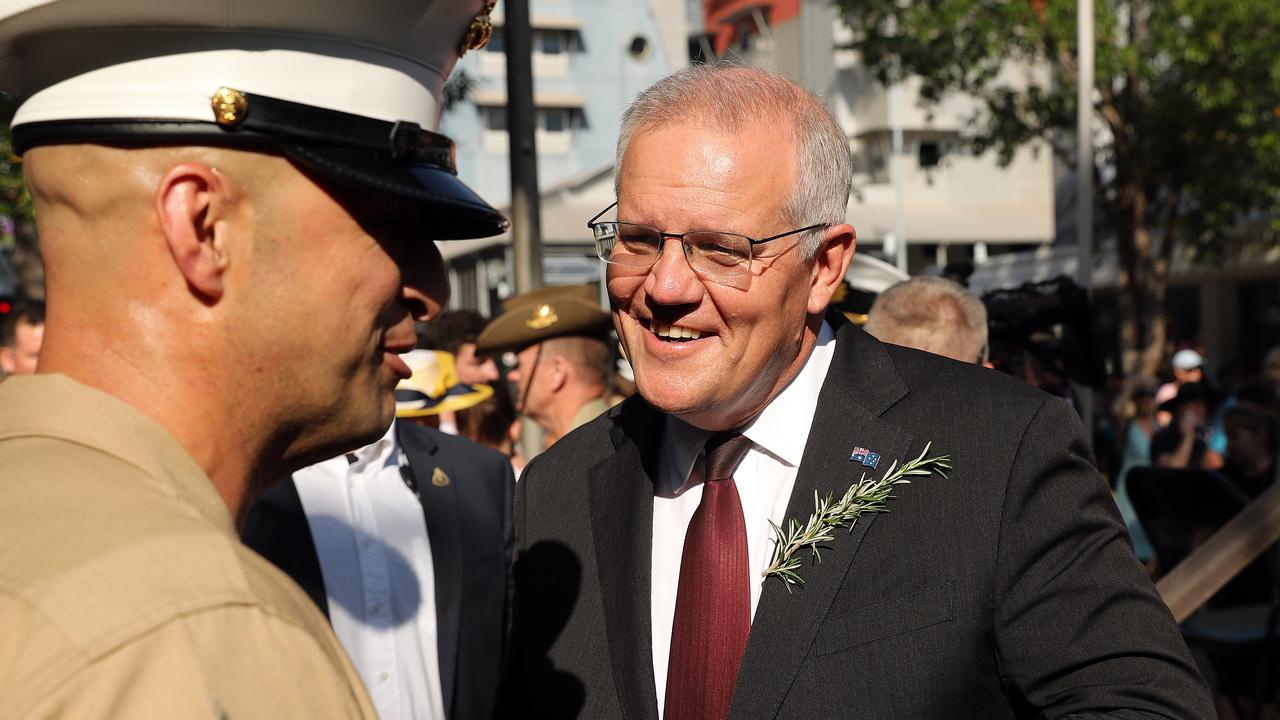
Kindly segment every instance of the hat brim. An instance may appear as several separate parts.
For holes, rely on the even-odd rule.
[[[324,177],[346,185],[420,201],[441,212],[432,218],[432,239],[443,240],[489,237],[506,231],[509,223],[502,214],[487,203],[456,176],[445,169],[425,164],[407,164],[370,157],[368,153],[348,148],[281,144],[280,148],[285,155],[306,168]]]
[[[418,391],[396,389],[396,417],[404,419],[437,415],[446,412],[456,412],[473,407],[492,397],[494,393],[493,387],[486,385],[457,385],[441,398],[433,398]]]
[[[596,337],[604,340],[613,328],[613,316],[594,303],[572,298],[550,299],[545,305],[551,306],[555,315],[550,322],[538,322],[536,315],[540,303],[521,304],[490,322],[476,339],[476,353],[480,355],[492,355],[496,353],[511,351],[516,352],[528,347],[557,337],[574,336]]]

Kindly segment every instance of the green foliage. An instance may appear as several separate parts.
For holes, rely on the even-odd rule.
[[[1131,241],[1138,216],[1151,229],[1182,228],[1180,235],[1210,254],[1227,231],[1243,219],[1271,214],[1280,198],[1280,3],[1275,0],[1095,0],[1096,74],[1094,109],[1099,191],[1105,217],[1122,242]],[[956,91],[978,97],[983,109],[971,119],[965,135],[975,152],[993,152],[1006,164],[1017,150],[1033,140],[1047,141],[1061,160],[1073,164],[1076,101],[1077,3],[1059,0],[837,0],[865,63],[886,84],[910,75],[921,78],[921,99],[927,106]],[[1041,78],[1028,84],[1010,84],[1027,74],[1008,70],[1016,64],[1041,70]]]
[[[788,522],[786,530],[771,522],[775,545],[774,554],[770,564],[763,573],[764,577],[776,576],[783,581],[790,594],[793,587],[803,585],[804,581],[799,573],[803,561],[796,555],[807,548],[815,562],[820,562],[822,545],[834,540],[832,533],[836,528],[847,527],[851,533],[858,519],[863,515],[888,511],[888,501],[893,498],[892,490],[895,485],[910,483],[909,477],[922,477],[935,473],[945,478],[951,467],[950,456],[938,456],[926,459],[931,443],[927,445],[918,457],[901,465],[894,461],[879,480],[869,479],[865,473],[838,501],[829,494],[824,498],[814,495],[815,511],[803,525],[793,519]]]
[[[33,214],[31,198],[23,182],[21,161],[12,154],[9,123],[17,107],[17,101],[11,96],[0,92],[0,216],[5,216],[15,220],[32,220]],[[12,236],[5,238],[0,238],[0,242],[12,242]]]
[[[473,92],[483,84],[482,80],[460,67],[449,77],[442,90],[442,109],[446,112],[468,100]]]

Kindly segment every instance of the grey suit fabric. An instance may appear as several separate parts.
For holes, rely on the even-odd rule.
[[[408,422],[399,422],[398,439],[407,456],[420,491],[434,570],[439,664],[445,712],[451,720],[485,719],[492,716],[510,617],[512,584],[511,565],[513,537],[511,510],[515,483],[511,465],[504,455],[469,441]],[[242,540],[293,578],[328,616],[328,601],[322,573],[307,519],[292,479],[279,482],[256,501],[248,513]],[[451,480],[447,485],[432,484],[433,469],[441,468]]]
[[[882,343],[832,313],[838,339],[786,515],[802,521],[812,512],[814,492],[842,494],[865,469],[849,457],[856,446],[882,454],[880,465],[918,455],[927,443],[954,461],[950,479],[929,475],[897,489],[886,513],[861,518],[850,532],[838,531],[819,563],[805,562],[805,586],[790,593],[778,579],[766,579],[735,691],[730,718],[911,718],[1214,717],[1211,700],[1169,613],[1133,556],[1124,525],[1087,449],[1078,420],[1067,404],[993,371]],[[563,439],[527,467],[516,494],[516,624],[501,705],[506,716],[594,718],[654,718],[657,714],[651,655],[650,590],[652,500],[662,416],[637,396]]]

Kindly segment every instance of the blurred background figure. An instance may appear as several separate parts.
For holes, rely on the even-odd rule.
[[[0,327],[0,368],[3,372],[0,379],[9,375],[30,374],[35,372],[43,340],[45,320],[45,308],[43,303],[36,301],[17,302]]]
[[[490,384],[499,392],[506,392],[499,382],[501,376],[494,358],[476,356],[476,339],[489,321],[478,312],[463,309],[444,312],[439,319],[419,326],[417,348],[442,351],[452,356],[458,382],[466,384]],[[449,434],[460,434],[482,444],[495,447],[489,443],[460,431],[460,426],[477,427],[477,419],[464,420],[461,415],[482,410],[458,409],[445,409],[431,416],[436,427]],[[477,408],[487,403],[475,403]]]
[[[494,358],[476,356],[476,340],[489,321],[478,312],[466,309],[446,311],[436,320],[420,326],[418,348],[441,350],[454,355],[458,380],[468,384],[481,383],[494,383],[501,378]]]
[[[1194,349],[1186,348],[1175,353],[1171,360],[1173,379],[1160,387],[1157,391],[1155,400],[1158,405],[1162,405],[1174,399],[1183,385],[1190,383],[1199,383],[1204,381],[1203,371],[1204,357]],[[1173,420],[1173,415],[1162,407],[1157,417],[1162,426],[1169,425]]]
[[[511,574],[513,473],[507,457],[470,441],[441,432],[433,426],[441,412],[474,407],[494,396],[490,385],[459,383],[451,353],[418,349],[401,355],[414,374],[396,387],[396,418],[382,438],[367,446],[298,471],[266,492],[248,512],[243,541],[292,577],[326,615],[368,689],[381,718],[484,718],[492,715],[509,611],[508,585]]]
[[[1216,470],[1222,466],[1222,457],[1207,448],[1206,441],[1208,431],[1206,423],[1212,408],[1212,400],[1207,387],[1202,382],[1187,382],[1179,387],[1175,397],[1159,405],[1160,412],[1168,414],[1173,420],[1152,437],[1151,450],[1152,464],[1158,467],[1204,469]]]
[[[1277,419],[1273,406],[1246,399],[1240,399],[1224,414],[1224,423],[1227,440],[1226,451],[1222,471],[1244,495],[1251,499],[1258,497],[1274,481],[1277,450]]]
[[[1158,381],[1152,377],[1136,377],[1126,385],[1113,407],[1119,432],[1120,469],[1114,479],[1115,498],[1133,542],[1137,558],[1149,567],[1154,558],[1154,551],[1139,520],[1128,494],[1125,478],[1131,468],[1151,465],[1151,442],[1157,431],[1155,397]]]
[[[509,371],[508,378],[516,387],[516,410],[532,420],[545,432],[544,446],[549,446],[569,432],[606,411],[612,359],[607,339],[613,324],[611,316],[600,307],[594,289],[589,284],[539,288],[507,300],[505,312],[490,323],[477,339],[477,352],[484,356],[507,352],[516,353],[515,367]]]
[[[517,480],[527,461],[520,446],[520,427],[519,418],[505,382],[495,385],[493,395],[472,407],[456,412],[458,435],[498,451],[509,457]]]
[[[987,314],[982,302],[958,283],[943,278],[922,276],[909,279],[892,286],[877,296],[871,308],[864,329],[883,342],[915,348],[968,363],[985,363],[988,337]]]

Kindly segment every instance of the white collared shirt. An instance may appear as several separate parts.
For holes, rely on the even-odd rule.
[[[381,718],[445,718],[439,668],[433,561],[422,506],[401,476],[399,448],[394,424],[380,440],[351,454],[327,460],[294,473],[293,477],[312,533],[328,598],[329,616],[335,632],[358,671]]]
[[[824,321],[814,347],[798,374],[741,433],[754,443],[734,473],[746,525],[751,586],[751,612],[753,618],[762,590],[761,576],[773,552],[773,534],[770,521],[781,525],[788,505],[821,390],[833,356],[835,341],[834,330]],[[672,628],[686,531],[701,499],[704,461],[701,449],[712,433],[689,425],[672,416],[665,417],[660,454],[658,488],[654,500],[651,581],[651,615],[654,676],[660,717],[663,713]]]

